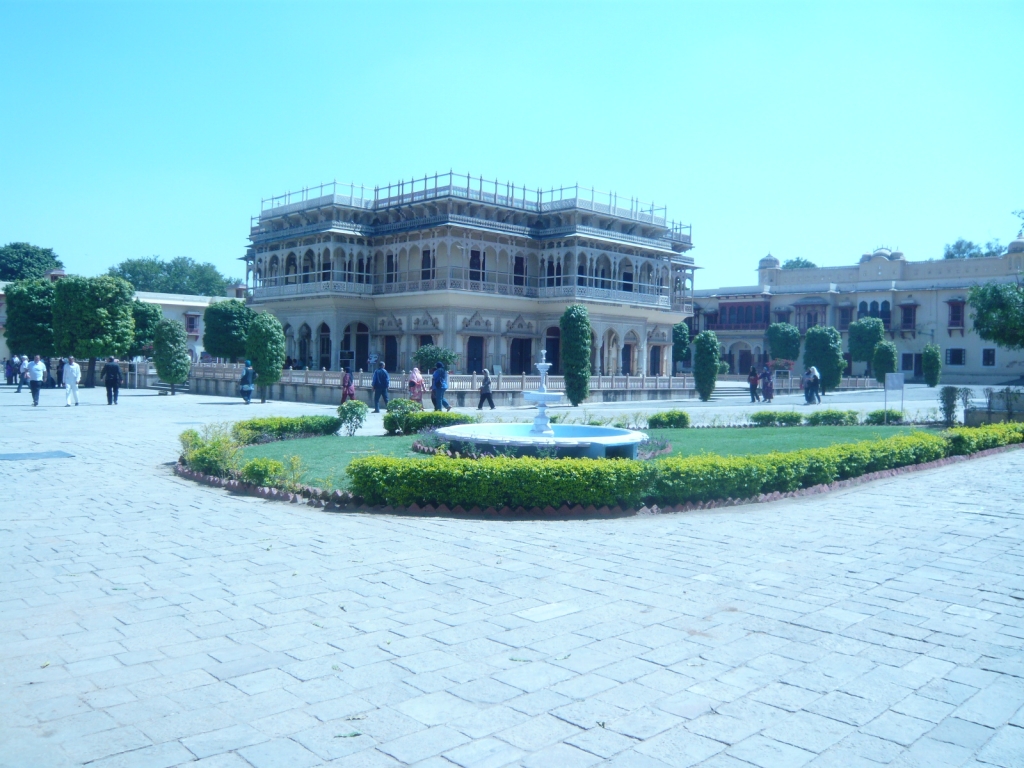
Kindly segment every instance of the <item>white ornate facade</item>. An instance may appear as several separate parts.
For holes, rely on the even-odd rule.
[[[692,314],[693,264],[689,228],[666,222],[664,210],[575,187],[549,191],[527,190],[516,185],[447,174],[379,188],[372,192],[333,185],[267,201],[252,225],[246,263],[253,308],[270,310],[285,326],[289,358],[309,368],[335,370],[342,364],[365,370],[372,359],[383,359],[390,371],[409,370],[413,352],[426,342],[455,350],[460,356],[458,372],[502,369],[506,373],[531,372],[540,348],[559,366],[558,320],[568,303],[587,303],[593,328],[592,361],[594,373],[668,374],[671,360],[671,326]]]

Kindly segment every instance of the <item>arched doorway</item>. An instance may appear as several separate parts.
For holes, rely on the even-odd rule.
[[[662,376],[662,348],[660,345],[650,346],[649,356],[648,375],[655,376]]]
[[[369,342],[369,329],[367,325],[362,323],[351,323],[344,328],[341,345],[343,365],[348,365],[354,371],[368,369]]]
[[[319,327],[318,331],[319,345],[319,363],[318,368],[323,369],[330,370],[332,365],[331,344],[330,328],[326,323],[322,323]]]
[[[549,371],[551,375],[561,375],[560,360],[560,328],[556,326],[547,329],[545,336],[545,343],[546,361],[552,365]]]
[[[298,339],[298,359],[300,368],[307,368],[312,364],[311,355],[311,341],[312,335],[310,327],[305,323],[299,328]]]

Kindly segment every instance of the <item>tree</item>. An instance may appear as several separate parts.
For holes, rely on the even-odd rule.
[[[816,268],[816,264],[805,258],[797,257],[785,261],[782,266],[782,269],[793,269]]]
[[[771,324],[766,331],[766,340],[772,358],[793,361],[799,359],[801,340],[799,329],[790,323],[781,322]]]
[[[559,321],[561,340],[561,351],[564,379],[565,395],[575,407],[584,402],[589,395],[589,384],[591,368],[591,328],[588,311],[585,305],[579,304],[568,305]]]
[[[32,280],[44,277],[47,271],[58,269],[63,269],[63,265],[52,249],[39,247],[23,242],[14,242],[0,248],[0,281]]]
[[[673,364],[683,361],[687,358],[689,351],[690,336],[689,327],[685,322],[681,322],[673,326],[672,349],[672,358]]]
[[[826,326],[816,326],[808,329],[806,334],[804,346],[804,362],[806,366],[813,366],[817,368],[821,376],[821,390],[823,394],[828,390],[835,389],[840,383],[846,364],[842,349],[842,342],[840,334],[834,327]]]
[[[975,330],[981,338],[1010,349],[1024,349],[1024,285],[1017,283],[996,284],[988,283],[971,287],[968,296],[968,301],[972,308],[972,318]]]
[[[132,303],[132,311],[134,323],[134,336],[132,345],[129,351],[129,357],[146,356],[152,356],[155,328],[163,316],[159,306],[134,299]]]
[[[937,386],[940,380],[942,359],[940,347],[933,343],[929,343],[923,348],[922,362],[923,374],[927,385],[933,388]]]
[[[850,324],[849,329],[849,351],[852,360],[867,363],[870,375],[875,346],[883,341],[885,332],[883,321],[879,318],[871,317],[864,317]]]
[[[206,351],[215,357],[228,358],[233,363],[245,354],[246,340],[249,326],[255,313],[241,301],[233,299],[214,303],[208,306],[204,313],[204,324],[203,345]]]
[[[986,242],[983,257],[999,257],[1006,253],[1006,247],[1001,244],[999,238],[994,239],[994,240]]]
[[[245,356],[250,360],[257,375],[257,383],[260,389],[262,403],[266,403],[267,387],[280,379],[286,356],[285,338],[281,324],[275,316],[266,311],[255,315],[250,322],[246,341]]]
[[[7,320],[4,333],[7,341],[7,345],[12,354],[22,354],[48,356],[53,355],[53,319],[52,315],[54,284],[48,280],[24,280],[9,284],[6,288]]]
[[[458,359],[457,353],[442,347],[431,344],[424,344],[413,354],[412,360],[421,371],[431,372],[435,367],[437,362],[441,362],[449,371],[454,366]]]
[[[695,336],[694,343],[695,347],[693,369],[696,389],[701,401],[708,401],[715,389],[720,363],[719,344],[716,334],[712,331],[704,331]]]
[[[956,240],[954,244],[945,244],[943,258],[946,259],[954,259],[977,258],[984,255],[980,247],[972,241],[968,241],[961,238]]]
[[[872,357],[874,376],[878,382],[884,385],[886,373],[895,373],[897,369],[898,356],[897,349],[894,343],[890,341],[880,341],[875,346]]]
[[[171,385],[171,395],[176,394],[175,387],[187,380],[191,365],[187,344],[187,332],[182,322],[163,318],[156,324],[154,335],[154,351],[153,360],[160,380]]]
[[[132,286],[122,279],[108,276],[92,277],[69,276],[54,283],[53,319],[54,349],[58,354],[90,359],[86,386],[94,386],[95,358],[108,355],[124,357],[132,346],[134,338],[133,299]]]
[[[126,260],[108,270],[108,275],[128,280],[138,291],[172,293],[192,295],[223,296],[229,283],[234,282],[220,273],[212,263],[199,263],[188,257],[177,257],[166,262],[157,256]]]

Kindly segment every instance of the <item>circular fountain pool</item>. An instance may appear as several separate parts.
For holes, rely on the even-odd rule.
[[[639,444],[648,438],[643,432],[610,427],[553,424],[548,427],[549,434],[538,434],[533,424],[494,424],[482,423],[441,428],[437,430],[437,435],[449,441],[456,450],[463,444],[471,445],[478,450],[490,450],[503,451],[511,449],[524,453],[546,452],[553,449],[558,456],[600,458],[611,457],[636,458]]]

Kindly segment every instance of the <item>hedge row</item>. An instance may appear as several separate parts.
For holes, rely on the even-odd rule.
[[[883,439],[782,453],[740,457],[709,455],[671,457],[652,462],[616,460],[511,458],[488,458],[472,461],[444,458],[414,459],[375,456],[352,460],[347,469],[353,490],[370,504],[400,506],[439,504],[465,507],[558,507],[562,505],[634,507],[645,499],[664,506],[728,498],[750,498],[766,493],[791,491],[884,470],[933,461],[951,455],[967,453],[1024,441],[1024,424],[1003,424],[983,427],[955,429],[941,435],[922,432]]]
[[[648,429],[676,428],[687,428],[691,426],[691,420],[689,414],[685,411],[681,410],[668,410],[651,414],[648,418]]]
[[[796,411],[771,411],[767,410],[754,412],[748,415],[749,421],[755,426],[761,427],[774,426],[796,426],[805,422],[811,426],[850,426],[859,424],[859,415],[857,411],[850,410],[846,411],[830,409],[811,412],[806,416]],[[889,409],[872,411],[866,415],[863,423],[867,425],[900,424],[904,423],[904,414],[900,411]]]
[[[302,416],[298,417],[275,417],[257,418],[235,423],[231,428],[232,436],[238,444],[247,445],[314,435],[329,435],[337,433],[342,424],[342,419],[331,416]]]
[[[465,415],[457,413],[442,411],[421,411],[407,414],[404,419],[403,434],[413,434],[431,428],[437,428],[475,423],[479,420],[474,416]]]

